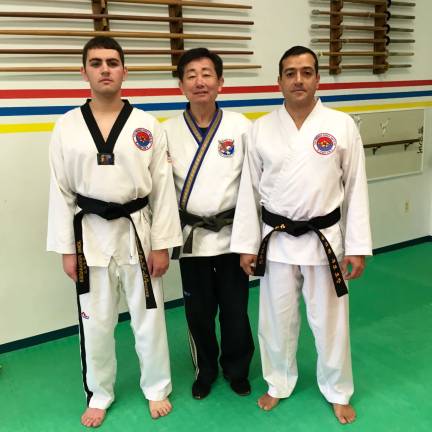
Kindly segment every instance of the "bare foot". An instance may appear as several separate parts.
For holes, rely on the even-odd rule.
[[[341,424],[345,424],[354,422],[356,418],[356,414],[354,409],[350,404],[344,405],[333,403],[334,414]]]
[[[165,399],[161,401],[155,401],[149,400],[149,406],[151,417],[154,419],[158,419],[159,417],[168,415],[171,411],[172,410],[172,406],[167,397],[166,399]]]
[[[88,407],[85,411],[81,418],[81,422],[84,426],[89,427],[99,427],[102,423],[104,419],[106,414],[106,410],[103,409],[93,408]]]
[[[273,409],[279,402],[280,398],[275,398],[271,396],[267,393],[266,393],[258,399],[258,406],[265,411],[269,411]]]

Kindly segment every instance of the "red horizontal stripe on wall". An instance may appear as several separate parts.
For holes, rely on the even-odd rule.
[[[86,98],[90,97],[90,90],[86,89],[17,89],[15,90],[0,90],[0,99],[22,99],[77,98]],[[369,89],[399,87],[428,86],[432,86],[432,80],[411,80],[407,81],[360,82],[332,83],[321,83],[319,87],[320,91],[351,89]],[[123,97],[154,96],[180,96],[181,92],[179,88],[127,88],[122,90]],[[222,94],[238,94],[271,93],[279,92],[279,85],[269,85],[265,86],[228,86],[223,88]]]
[[[0,99],[25,99],[29,98],[34,99],[41,98],[39,99],[54,98],[89,98],[91,94],[89,89],[21,89],[17,90],[0,90]],[[122,90],[122,96],[128,97],[131,96],[177,96],[182,94],[179,88],[149,88],[144,89],[140,88],[134,89],[126,89],[128,88]]]
[[[324,91],[329,90],[354,89],[377,88],[402,87],[419,86],[432,86],[432,80],[411,80],[409,81],[397,81],[375,82],[358,82],[336,83],[320,83],[319,89]],[[232,87],[224,87],[222,90],[222,94],[244,93],[271,93],[280,91],[278,85],[271,85],[267,86],[254,86]]]
[[[41,98],[39,99],[52,98],[86,98],[90,97],[90,90],[88,89],[22,89],[16,90],[0,90],[0,99],[34,99]]]

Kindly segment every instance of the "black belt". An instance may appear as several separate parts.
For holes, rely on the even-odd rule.
[[[270,212],[262,206],[262,218],[263,222],[275,228],[265,236],[262,241],[258,253],[256,266],[254,274],[257,276],[263,276],[265,272],[268,242],[271,236],[274,232],[283,232],[298,237],[312,230],[317,234],[327,256],[330,270],[338,298],[348,293],[344,279],[335,254],[326,238],[319,230],[330,227],[338,222],[341,216],[340,208],[336,209],[327,215],[316,217],[306,221],[295,221]]]
[[[179,209],[179,213],[182,229],[187,225],[191,226],[191,230],[183,246],[183,252],[188,253],[192,253],[193,245],[193,235],[196,228],[203,228],[215,232],[219,232],[224,226],[232,225],[235,211],[235,207],[212,216],[204,217],[206,216],[198,216],[181,209]],[[180,252],[180,248],[174,248],[172,256],[173,259],[178,259]]]
[[[123,217],[127,218],[131,223],[134,229],[137,249],[143,280],[146,299],[146,306],[148,310],[157,307],[152,287],[151,280],[146,261],[144,252],[134,223],[130,215],[131,214],[144,208],[148,203],[148,197],[136,199],[124,204],[113,203],[82,196],[77,193],[77,204],[82,210],[74,216],[74,226],[75,240],[77,259],[77,281],[76,285],[78,294],[88,293],[90,289],[89,278],[89,272],[83,250],[82,221],[85,214],[95,214],[107,220],[117,219]]]

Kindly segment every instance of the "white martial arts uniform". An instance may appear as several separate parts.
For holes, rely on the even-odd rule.
[[[325,107],[318,101],[299,131],[284,106],[257,120],[248,136],[248,156],[245,160],[233,229],[231,250],[240,253],[257,254],[261,239],[274,228],[260,222],[260,207],[293,220],[308,220],[314,217],[327,215],[338,207],[342,209],[342,219],[336,224],[321,231],[331,245],[339,260],[348,255],[371,255],[371,247],[367,187],[361,138],[353,121],[348,115]],[[266,273],[261,281],[260,302],[259,335],[264,377],[268,383],[270,396],[280,398],[290,396],[297,379],[296,351],[299,328],[298,302],[301,290],[306,303],[308,320],[314,334],[318,353],[317,376],[320,389],[329,402],[347,404],[353,391],[349,338],[348,296],[337,297],[328,266],[328,261],[317,235],[313,231],[297,237],[275,231],[269,242]]]
[[[150,205],[130,215],[136,226],[146,257],[149,251],[174,247],[182,244],[182,240],[171,169],[167,156],[166,138],[162,128],[154,117],[138,109],[133,109],[118,137],[114,150],[115,165],[98,165],[96,146],[79,108],[68,112],[58,120],[53,133],[50,146],[50,158],[51,176],[47,249],[62,254],[75,254],[73,223],[74,214],[79,211],[76,202],[76,194],[104,201],[122,204],[138,198],[148,196]],[[90,274],[90,292],[79,296],[81,350],[84,384],[89,406],[103,409],[108,407],[114,399],[113,387],[116,371],[114,331],[118,316],[119,288],[124,291],[131,316],[131,324],[134,331],[141,370],[141,387],[147,399],[162,400],[171,392],[169,359],[164,314],[161,278],[151,279],[157,305],[156,309],[146,309],[143,280],[137,254],[134,230],[131,223],[125,218],[108,221],[94,214],[85,215],[82,223],[84,251]],[[144,132],[145,143],[137,141],[137,132]]]
[[[202,228],[196,228],[193,234],[192,254],[182,251],[180,262],[186,316],[188,323],[191,350],[196,370],[196,379],[209,385],[217,378],[219,362],[227,379],[246,379],[254,349],[253,340],[247,311],[249,287],[248,279],[239,264],[239,256],[230,252],[230,242],[232,225],[227,225],[217,232]],[[241,114],[222,110],[222,117],[216,130],[217,121],[213,120],[208,129],[206,140],[212,138],[195,180],[185,210],[197,216],[213,216],[235,207],[245,153],[243,135],[250,129],[250,121]],[[183,115],[164,121],[164,126],[167,133],[169,151],[172,159],[174,179],[179,202],[181,203],[182,190],[196,154],[199,161],[201,136],[196,138],[189,128],[193,122],[188,125]],[[221,343],[219,348],[215,328],[215,317],[219,309],[219,315]],[[187,224],[183,231],[185,242],[192,228]],[[220,111],[214,115],[217,120]]]
[[[241,114],[223,110],[223,117],[203,161],[193,187],[186,209],[189,213],[201,216],[211,216],[235,207],[236,203],[240,179],[245,153],[243,135],[249,130],[251,122]],[[167,133],[169,151],[172,161],[174,178],[178,200],[180,200],[180,195],[192,161],[198,149],[198,145],[181,114],[164,122],[163,125]],[[223,228],[218,232],[214,232],[198,227],[194,232],[193,249],[191,254],[184,254],[184,256],[212,256],[230,253],[231,224]],[[231,155],[223,155],[223,144],[225,140],[233,141],[234,150]],[[191,228],[187,225],[184,230],[184,241],[188,236]]]

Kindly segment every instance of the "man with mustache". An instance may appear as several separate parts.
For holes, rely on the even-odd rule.
[[[352,423],[355,419],[355,411],[349,402],[353,392],[353,384],[349,338],[348,297],[345,281],[359,277],[365,268],[365,256],[371,254],[371,239],[369,221],[367,188],[362,141],[353,120],[346,114],[324,107],[315,94],[319,84],[318,61],[314,52],[302,46],[295,46],[285,52],[280,61],[278,83],[284,98],[284,106],[257,120],[248,136],[248,152],[243,170],[232,235],[231,250],[241,254],[241,265],[247,274],[263,275],[260,291],[259,335],[263,374],[269,389],[257,403],[264,410],[272,410],[282,398],[287,398],[293,391],[298,377],[296,354],[300,326],[299,299],[303,294],[309,324],[314,335],[318,355],[317,364],[317,378],[320,391],[332,406],[339,423]]]

